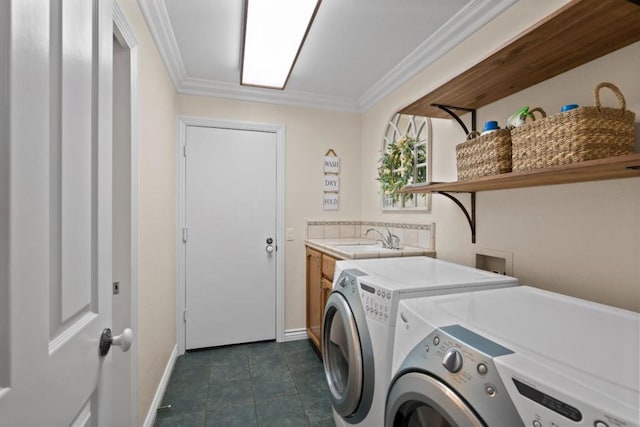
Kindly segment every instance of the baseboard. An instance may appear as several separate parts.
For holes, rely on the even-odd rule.
[[[146,417],[143,424],[143,427],[153,427],[157,413],[157,408],[160,406],[177,358],[177,344],[174,348],[168,361],[153,399]]]
[[[286,330],[285,329],[283,342],[299,340],[306,339],[308,339],[308,334],[307,336],[306,328],[298,328],[296,329],[292,329]]]

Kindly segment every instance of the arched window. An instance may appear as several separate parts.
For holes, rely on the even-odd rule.
[[[402,194],[397,191],[407,185],[422,183],[427,183],[431,181],[431,153],[432,131],[431,119],[427,117],[395,114],[387,124],[383,140],[383,144],[378,166],[378,179],[380,186],[383,210],[415,210],[426,211],[430,210],[431,199],[430,194]]]

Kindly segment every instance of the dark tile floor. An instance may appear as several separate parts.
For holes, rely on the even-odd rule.
[[[155,427],[189,427],[193,426],[284,427],[334,427],[328,389],[324,376],[322,362],[308,340],[281,343],[271,342],[254,343],[189,352],[178,358],[163,400],[163,405],[172,405],[170,410],[158,412]]]

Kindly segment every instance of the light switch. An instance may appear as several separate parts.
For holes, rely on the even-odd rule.
[[[286,239],[287,241],[291,241],[295,240],[295,233],[293,228],[287,228],[286,231]]]

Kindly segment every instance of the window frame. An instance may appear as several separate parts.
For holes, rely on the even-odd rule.
[[[432,121],[429,117],[409,115],[395,113],[388,122],[385,130],[382,142],[382,148],[380,152],[380,157],[386,151],[388,146],[403,136],[415,138],[416,143],[413,149],[414,156],[413,183],[423,183],[422,181],[418,181],[418,168],[425,167],[426,171],[424,183],[431,183],[432,175]],[[423,194],[401,194],[399,200],[395,203],[390,196],[383,194],[380,195],[380,201],[382,212],[431,212],[431,194]],[[417,152],[419,146],[424,146],[426,151],[425,156],[425,162],[417,164],[415,162],[417,158]],[[398,169],[391,172],[394,173],[398,172]]]

